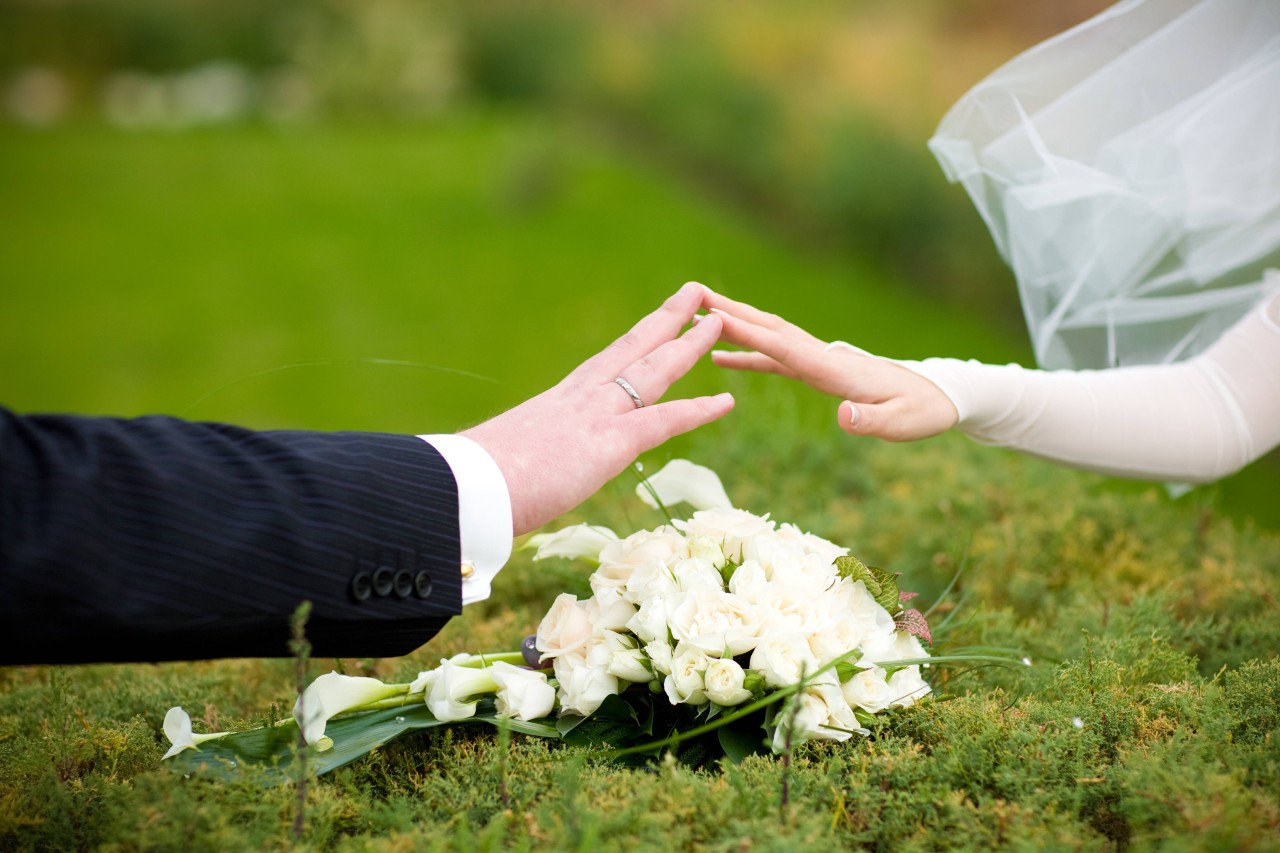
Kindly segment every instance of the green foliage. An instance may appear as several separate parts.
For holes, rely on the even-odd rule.
[[[768,377],[724,376],[702,367],[679,390],[732,388],[740,409],[722,422],[650,455],[649,470],[676,454],[717,469],[736,505],[794,522],[901,576],[935,631],[935,653],[980,646],[1022,650],[1033,666],[930,670],[935,698],[877,721],[870,740],[803,745],[791,761],[789,807],[780,808],[781,762],[766,755],[694,770],[685,753],[630,768],[600,760],[597,751],[477,726],[405,735],[309,784],[300,850],[672,850],[1275,849],[1280,832],[1280,619],[1280,536],[1222,512],[1213,489],[1173,501],[1157,486],[1126,487],[950,437],[905,446],[853,440],[835,427],[831,402]],[[503,378],[500,385],[444,374],[340,363],[247,379],[202,403],[190,414],[262,425],[449,430],[548,385],[687,277],[700,276],[815,329],[904,355],[940,348],[985,347],[988,358],[1010,351],[969,317],[939,315],[891,280],[802,259],[722,209],[704,204],[580,137],[512,116],[475,116],[426,131],[323,131],[291,137],[253,131],[134,138],[92,131],[42,136],[0,134],[7,284],[0,297],[0,358],[8,403],[24,409],[176,413],[223,384],[302,358],[375,356],[449,365]],[[0,850],[292,850],[296,790],[252,779],[185,778],[160,764],[165,709],[184,705],[199,731],[244,730],[287,717],[295,699],[292,660],[0,669]],[[401,682],[457,651],[515,646],[559,591],[586,591],[582,567],[516,553],[487,602],[471,606],[430,644],[402,659],[312,661],[310,677],[331,668]],[[632,531],[662,520],[633,499],[634,479],[625,474],[570,517]],[[544,154],[566,166],[555,189],[525,207],[510,203],[509,180]]]
[[[857,581],[861,581],[878,604],[890,613],[896,613],[900,608],[900,593],[897,575],[875,567],[868,567],[855,557],[845,556],[836,559],[836,564],[839,576]]]

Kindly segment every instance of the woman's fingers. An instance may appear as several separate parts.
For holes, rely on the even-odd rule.
[[[784,364],[788,364],[796,349],[796,343],[791,337],[768,328],[736,317],[719,309],[711,309],[711,313],[706,316],[721,318],[723,326],[721,337],[726,342],[762,353]]]
[[[758,309],[748,304],[736,301],[703,287],[702,305],[710,310],[720,311],[750,323],[775,331],[799,330],[779,316]]]
[[[791,378],[799,378],[796,373],[770,357],[758,352],[719,351],[712,351],[712,360],[717,366],[728,369],[750,371],[775,374]]]
[[[777,331],[744,321],[713,308],[713,313],[707,316],[720,316],[723,322],[722,340],[757,352],[777,362],[786,372],[774,371],[793,378],[797,378],[824,390],[829,380],[830,366],[827,362],[827,355],[820,341],[799,330],[794,333],[789,330]]]

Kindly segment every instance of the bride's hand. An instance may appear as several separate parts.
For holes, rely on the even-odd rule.
[[[940,434],[955,425],[959,415],[950,400],[933,382],[899,364],[864,352],[844,342],[827,343],[779,317],[707,290],[702,304],[724,321],[721,339],[750,350],[745,352],[713,351],[713,362],[724,368],[777,374],[797,379],[818,390],[844,400],[837,409],[840,428],[854,435],[869,435],[893,441],[913,440]]]

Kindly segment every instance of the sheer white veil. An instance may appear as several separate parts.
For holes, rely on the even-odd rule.
[[[974,87],[945,116],[929,145],[950,180],[964,185],[989,227],[999,252],[1014,270],[1037,359],[1043,367],[1091,368],[1176,361],[1200,352],[1280,284],[1280,275],[1263,276],[1267,267],[1280,267],[1280,0],[1125,0],[1098,16],[1022,54]]]

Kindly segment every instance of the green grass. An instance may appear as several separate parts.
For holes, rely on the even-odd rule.
[[[976,642],[1025,650],[1031,669],[936,673],[939,700],[887,718],[870,742],[803,747],[790,769],[791,806],[779,808],[782,764],[770,758],[701,771],[674,762],[635,771],[516,736],[506,758],[507,803],[498,796],[499,741],[485,728],[407,738],[310,786],[302,848],[343,850],[834,849],[1280,849],[1280,620],[1280,537],[1223,513],[1212,490],[1170,502],[1158,487],[1124,487],[951,437],[904,446],[852,441],[835,429],[829,402],[764,378],[724,376],[703,364],[679,388],[689,392],[731,387],[741,400],[734,416],[650,456],[651,465],[677,452],[718,469],[736,502],[843,542],[867,562],[895,570],[932,605],[961,565],[961,581],[936,614],[948,647]],[[999,360],[1025,355],[974,318],[941,316],[905,286],[843,263],[802,258],[743,219],[608,151],[588,133],[530,117],[480,114],[418,129],[358,128],[130,136],[89,128],[49,135],[0,132],[0,362],[5,404],[21,411],[170,412],[260,426],[450,431],[547,386],[690,277],[787,313],[820,335],[845,338],[892,355],[952,354]],[[295,791],[176,777],[160,765],[163,711],[181,703],[203,731],[255,725],[291,706],[291,661],[0,669],[0,849],[229,850],[290,848]],[[488,602],[472,607],[426,647],[403,659],[342,661],[346,671],[400,681],[454,651],[513,647],[559,591],[583,589],[583,567],[515,556]],[[621,478],[564,521],[593,520],[626,531],[658,523]],[[354,361],[373,357],[475,372],[495,382],[439,371]],[[313,358],[326,364],[277,370]]]
[[[284,133],[244,130],[183,135],[127,135],[92,129],[56,135],[0,133],[0,369],[6,377],[4,399],[13,408],[128,413],[159,411],[234,420],[257,426],[449,430],[548,386],[690,278],[779,307],[823,332],[903,355],[925,348],[997,358],[1015,357],[1019,351],[975,323],[931,314],[928,303],[866,271],[805,260],[724,209],[694,200],[662,176],[621,161],[584,137],[532,119],[476,117],[413,130],[372,128]],[[481,374],[491,382],[444,373],[346,362],[363,357],[400,360]],[[318,358],[342,362],[260,375],[264,371]],[[696,385],[705,390],[722,382],[708,366]]]

